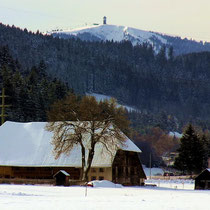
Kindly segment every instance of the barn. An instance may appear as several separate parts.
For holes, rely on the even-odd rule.
[[[206,190],[206,189],[210,190],[210,168],[208,168],[206,169],[199,174],[195,179],[195,189],[200,190]]]
[[[79,145],[75,146],[69,155],[62,154],[58,159],[55,159],[53,153],[53,147],[51,144],[53,134],[45,130],[46,122],[39,122],[21,123],[6,121],[0,128],[0,178],[44,179],[53,179],[53,176],[60,171],[64,171],[70,175],[70,180],[79,180],[81,169],[81,149]],[[143,185],[146,177],[139,158],[139,153],[142,151],[128,138],[127,138],[124,145],[115,152],[114,156],[112,155],[105,149],[103,145],[97,144],[91,169],[88,175],[88,180],[103,180],[103,179],[126,185]]]

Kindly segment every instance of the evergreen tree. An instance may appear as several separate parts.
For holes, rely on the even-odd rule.
[[[203,145],[204,149],[204,167],[206,168],[208,166],[208,162],[207,162],[209,154],[207,153],[209,153],[208,148],[208,140],[206,136],[205,135],[204,133],[201,138],[201,141]]]
[[[198,173],[203,169],[204,165],[205,153],[203,144],[201,140],[195,130],[191,124],[189,124],[183,134],[183,136],[180,140],[180,148],[178,149],[179,155],[176,159],[174,164],[176,168],[184,172],[186,172],[192,175],[192,173]]]

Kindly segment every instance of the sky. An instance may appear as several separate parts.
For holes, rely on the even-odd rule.
[[[197,40],[210,41],[210,0],[0,0],[0,22],[4,24],[14,25],[21,28],[27,28],[28,30],[45,32],[54,29],[69,29],[81,27],[95,23],[102,23],[103,16],[107,16],[107,24],[120,25],[134,27],[139,29],[163,33],[165,34],[190,38]]]

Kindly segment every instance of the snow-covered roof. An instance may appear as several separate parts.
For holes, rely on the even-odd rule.
[[[62,154],[58,159],[55,159],[53,153],[53,146],[51,143],[53,133],[49,132],[45,130],[46,122],[39,122],[21,123],[6,121],[0,128],[0,165],[9,166],[62,166],[81,167],[81,150],[79,145],[75,146],[72,150],[69,155]],[[112,164],[113,158],[111,154],[105,149],[103,145],[98,143],[96,146],[92,167],[110,167]],[[121,148],[123,150],[137,152],[142,152],[128,137],[124,144]]]
[[[69,176],[71,175],[64,170],[61,170],[57,172],[53,177],[56,177],[57,174],[61,173],[65,175],[65,176]]]

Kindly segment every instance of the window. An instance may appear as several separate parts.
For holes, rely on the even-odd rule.
[[[99,172],[104,172],[104,168],[99,168]]]
[[[91,172],[95,173],[96,171],[96,169],[95,168],[91,168]]]
[[[104,177],[103,176],[99,176],[99,180],[104,180]]]
[[[96,180],[96,176],[92,176],[91,178],[91,182],[93,180]]]

